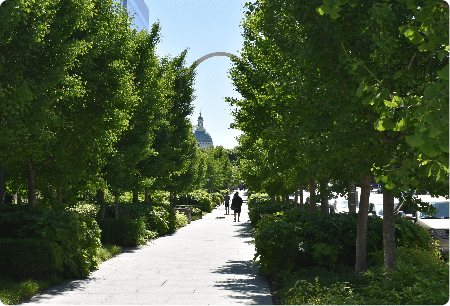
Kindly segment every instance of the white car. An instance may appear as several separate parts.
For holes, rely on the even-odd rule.
[[[428,215],[422,212],[416,212],[415,219],[415,223],[421,226],[427,230],[434,240],[438,241],[438,247],[439,251],[443,254],[449,254],[449,201],[430,202],[430,204],[436,208],[437,212],[432,215]]]

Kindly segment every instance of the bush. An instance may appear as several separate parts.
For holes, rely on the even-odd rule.
[[[0,248],[2,253],[0,257],[0,275],[8,277],[14,280],[37,279],[42,279],[48,277],[53,274],[60,274],[63,270],[63,248],[56,243],[41,239],[22,239],[0,238]]]
[[[248,205],[249,209],[252,209],[257,205],[261,203],[269,202],[271,200],[269,195],[265,193],[254,193],[256,194],[251,194],[248,198]]]
[[[169,232],[174,232],[176,229],[176,223],[175,210],[171,206],[163,204],[148,203],[144,202],[140,202],[138,203],[123,203],[119,204],[119,219],[126,217],[131,219],[135,219],[140,217],[144,218],[146,227],[148,231],[156,232],[160,235],[163,235]],[[114,206],[110,204],[106,207],[108,216],[114,215]]]
[[[51,210],[46,208],[38,207],[32,208],[28,206],[16,205],[8,207],[1,216],[0,221],[0,238],[13,238],[22,239],[26,238],[37,239],[42,239],[59,244],[63,250],[64,274],[69,277],[85,277],[89,275],[90,271],[98,266],[99,260],[96,255],[101,247],[100,234],[100,229],[94,219],[77,213],[63,210]]]
[[[261,267],[260,272],[267,275],[278,270],[294,270],[314,266],[319,266],[334,269],[340,266],[353,266],[356,259],[356,233],[358,218],[357,214],[327,214],[303,212],[295,209],[285,211],[270,215],[260,221],[255,232],[255,246],[256,250],[255,259],[259,257],[258,261]],[[424,229],[404,219],[396,218],[396,232],[397,246],[410,246],[419,247],[433,253],[435,249],[432,239]],[[368,216],[367,250],[367,261],[369,265],[376,264],[378,251],[383,249],[383,226],[382,219],[376,216]]]
[[[103,244],[113,244],[126,247],[130,247],[145,244],[147,238],[149,233],[147,231],[144,218],[131,219],[129,218],[121,218],[119,219],[102,219],[97,221],[98,224],[101,230],[101,240]]]
[[[196,191],[189,193],[190,201],[189,199],[189,204],[192,205],[198,205],[202,206],[202,211],[205,211],[209,213],[214,209],[215,205],[211,196],[206,192],[208,191],[200,190],[196,190]]]
[[[188,223],[188,219],[186,215],[185,214],[178,211],[176,211],[176,229],[186,226]]]
[[[291,277],[280,292],[284,304],[296,304],[355,305],[370,304],[374,305],[385,304],[417,305],[424,304],[442,305],[447,303],[449,299],[449,268],[448,264],[436,258],[431,252],[415,248],[399,247],[397,251],[397,269],[388,277],[383,267],[373,267],[364,274],[361,279],[355,280],[353,273],[340,275],[324,271],[320,271],[315,268],[306,270]]]
[[[294,205],[291,203],[279,203],[271,201],[266,195],[262,194],[257,194],[251,196],[248,202],[249,212],[249,216],[251,223],[252,227],[257,227],[258,222],[263,218],[268,215],[287,210],[291,209]]]

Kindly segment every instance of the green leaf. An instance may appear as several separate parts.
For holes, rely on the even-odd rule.
[[[416,13],[415,19],[419,22],[424,22],[428,20],[433,14],[433,7],[431,6],[426,6],[428,7],[424,7],[417,15]]]
[[[365,105],[374,104],[370,102],[372,102],[372,96],[370,95],[368,96],[364,99],[362,100],[362,104]]]
[[[442,151],[442,152],[449,153],[449,138],[447,137],[442,137],[438,139],[438,143],[440,148]]]
[[[414,177],[413,177],[410,182],[409,184],[413,185],[411,186],[415,186],[417,187],[419,185],[420,181],[418,180]]]
[[[396,127],[396,123],[395,125],[390,118],[384,118],[379,120],[377,121],[379,122],[375,123],[376,127],[377,130],[381,131],[393,129]]]
[[[412,28],[408,28],[403,34],[408,38],[409,38],[412,43],[415,44],[420,44],[424,39],[422,35]]]
[[[449,80],[449,64],[447,64],[443,69],[437,72],[440,78],[445,80]]]
[[[441,134],[442,132],[442,131],[433,126],[431,129],[429,136],[430,138],[434,138]]]
[[[394,127],[394,131],[400,131],[405,130],[407,126],[406,121],[404,118],[402,119],[398,122],[397,123],[395,129]]]
[[[414,148],[419,146],[423,144],[424,144],[424,140],[422,139],[422,135],[420,134],[417,135],[407,136],[406,135],[405,139],[408,145],[409,145]]]
[[[400,189],[403,191],[408,191],[409,190],[409,186],[407,185],[402,185]]]
[[[402,75],[402,71],[397,71],[393,76],[393,78],[394,80],[400,78]]]
[[[432,41],[427,41],[429,42],[426,42],[418,46],[418,50],[422,52],[427,51],[433,51],[436,45],[436,43]]]
[[[325,13],[323,9],[321,8],[323,7],[320,7],[315,10],[321,15],[324,15]]]
[[[424,92],[424,96],[425,98],[430,100],[436,96],[437,92],[437,88],[436,84],[432,84],[432,85],[426,87],[425,91]]]
[[[413,0],[409,0],[405,1],[407,2],[407,8],[410,9],[414,9],[418,7],[415,5],[415,1]]]
[[[338,7],[333,7],[332,11],[331,12],[330,16],[332,19],[336,19],[341,16],[340,15],[338,12],[340,11],[340,8]]]
[[[435,157],[439,155],[442,152],[437,143],[430,145],[430,142],[427,142],[419,147],[422,152],[430,157]]]

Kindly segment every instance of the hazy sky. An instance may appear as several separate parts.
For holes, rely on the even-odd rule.
[[[149,10],[150,25],[159,20],[161,28],[162,41],[157,45],[157,54],[161,56],[167,55],[174,56],[179,55],[184,49],[188,48],[187,59],[187,66],[203,56],[212,52],[225,52],[237,55],[242,46],[243,40],[241,33],[240,23],[244,16],[244,5],[247,0],[209,0],[205,1],[145,0]],[[198,66],[196,80],[194,87],[196,96],[194,112],[190,119],[192,123],[196,126],[200,110],[204,121],[204,127],[213,139],[214,146],[221,145],[225,148],[232,148],[238,144],[235,138],[241,131],[229,129],[230,124],[233,120],[231,113],[232,108],[223,98],[228,97],[242,98],[234,89],[228,76],[228,72],[232,65],[231,60],[227,57],[214,57],[205,61]]]

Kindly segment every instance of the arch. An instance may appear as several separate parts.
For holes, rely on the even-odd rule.
[[[202,57],[196,61],[195,61],[193,65],[196,67],[201,63],[206,60],[212,57],[219,56],[226,56],[231,58],[234,57],[238,57],[233,54],[225,52],[212,52]]]

